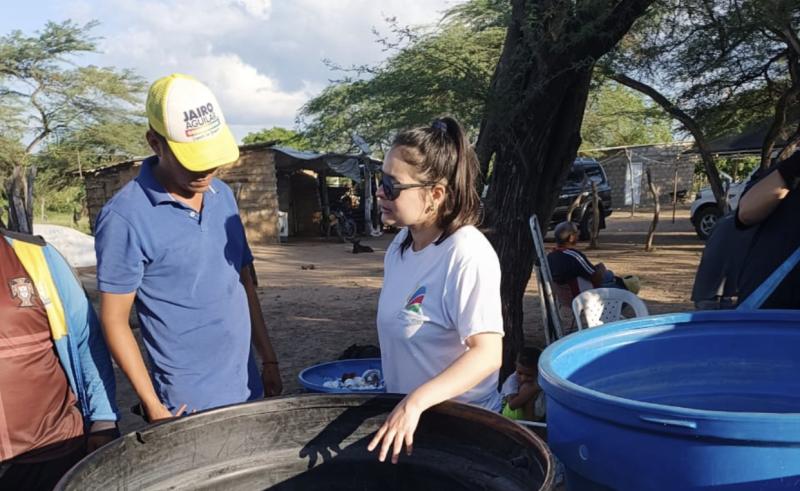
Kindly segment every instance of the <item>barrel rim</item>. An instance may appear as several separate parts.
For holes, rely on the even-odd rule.
[[[379,403],[397,404],[406,394],[380,393],[361,394],[353,393],[346,394],[336,393],[305,393],[280,396],[262,400],[224,406],[196,413],[179,418],[152,424],[141,429],[124,435],[83,458],[63,476],[53,490],[63,491],[76,474],[83,472],[93,461],[98,453],[109,453],[133,438],[143,444],[152,437],[164,432],[168,434],[189,430],[209,423],[208,418],[216,422],[248,414],[262,414],[284,411],[293,406],[297,410],[296,400],[306,400],[301,409],[332,407],[355,407],[371,401]],[[492,411],[473,405],[450,400],[436,405],[427,410],[447,415],[460,417],[480,423],[491,423],[500,431],[522,443],[532,444],[543,470],[543,481],[540,490],[552,489],[555,481],[555,460],[546,443],[533,432],[512,420]]]
[[[659,315],[616,322],[576,332],[550,345],[541,355],[539,363],[539,381],[547,396],[575,411],[584,413],[591,417],[653,431],[661,430],[676,434],[713,437],[734,440],[755,440],[792,443],[796,443],[800,437],[800,413],[735,412],[695,409],[640,401],[608,394],[581,386],[564,378],[555,371],[553,364],[559,356],[602,338],[610,338],[628,335],[637,331],[670,329],[690,323],[711,322],[744,323],[756,320],[773,322],[777,324],[800,323],[800,312],[788,310],[766,310],[762,311],[705,311]],[[653,419],[661,419],[663,424],[653,424]]]

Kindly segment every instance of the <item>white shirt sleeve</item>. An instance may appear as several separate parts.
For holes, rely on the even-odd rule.
[[[500,393],[501,397],[505,398],[511,395],[519,393],[519,387],[518,378],[516,372],[512,372],[507,378],[502,387]]]
[[[457,330],[462,344],[472,335],[490,332],[504,334],[500,290],[500,267],[496,255],[486,255],[482,256],[473,256],[456,262],[449,274],[445,284],[444,306],[449,318]]]

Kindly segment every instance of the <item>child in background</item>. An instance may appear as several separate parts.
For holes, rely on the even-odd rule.
[[[511,419],[517,420],[540,421],[544,419],[545,411],[544,394],[538,384],[537,378],[538,372],[537,368],[541,350],[534,347],[525,347],[519,354],[516,361],[516,371],[507,378],[501,389],[501,396],[503,400],[502,414]]]

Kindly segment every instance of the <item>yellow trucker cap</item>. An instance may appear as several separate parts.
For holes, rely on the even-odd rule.
[[[239,158],[239,149],[233,136],[225,122],[224,116],[216,98],[206,86],[191,76],[175,73],[162,78],[154,82],[149,90],[146,103],[146,110],[149,123],[154,130],[165,138],[170,148],[179,162],[190,171],[201,172],[234,162]]]

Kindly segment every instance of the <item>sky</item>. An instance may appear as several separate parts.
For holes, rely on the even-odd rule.
[[[249,132],[274,126],[293,127],[298,109],[337,77],[322,61],[328,59],[341,66],[379,62],[387,56],[376,42],[373,29],[388,35],[387,17],[393,17],[402,25],[432,25],[440,20],[442,12],[461,0],[21,0],[0,0],[0,36],[16,29],[31,35],[49,20],[58,22],[71,19],[82,24],[94,20],[101,22],[91,33],[98,37],[99,53],[80,57],[78,63],[131,69],[149,82],[173,72],[190,74],[207,84],[215,94],[236,137],[240,139]]]

